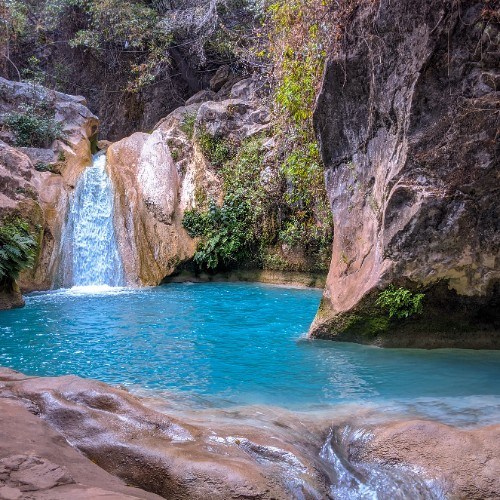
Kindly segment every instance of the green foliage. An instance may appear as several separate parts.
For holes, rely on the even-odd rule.
[[[183,221],[184,226],[192,237],[199,237],[200,241],[194,258],[199,267],[213,270],[234,267],[255,259],[255,251],[264,235],[260,217],[264,209],[265,194],[260,183],[260,174],[263,166],[262,155],[262,138],[255,137],[242,142],[235,157],[232,145],[230,156],[225,153],[216,159],[218,166],[223,162],[221,173],[223,178],[225,195],[222,204],[219,208],[213,200],[208,201],[208,210],[192,210],[185,213]],[[209,135],[201,133],[201,138],[208,137],[204,146],[214,152],[221,143],[213,142]],[[199,143],[203,150],[203,142]],[[210,160],[214,163],[214,157]]]
[[[276,124],[275,138],[280,162],[280,172],[287,186],[284,196],[286,209],[279,233],[279,241],[291,247],[301,247],[325,268],[330,253],[333,234],[333,223],[324,185],[323,167],[312,124],[312,117],[316,96],[319,89],[326,53],[325,40],[331,40],[332,9],[339,3],[332,0],[275,0],[268,6],[266,23],[269,31],[269,54],[273,62],[274,90],[274,112]]]
[[[409,290],[401,287],[397,289],[392,285],[380,293],[376,301],[377,306],[388,312],[390,318],[394,317],[400,319],[407,318],[413,315],[423,313],[423,307],[422,302],[425,296],[423,293],[413,293]]]
[[[224,182],[224,186],[225,192],[235,192],[240,188],[244,190],[253,203],[258,203],[258,198],[262,198],[265,194],[262,189],[262,184],[260,179],[260,175],[263,167],[263,160],[262,137],[252,137],[242,142],[238,149],[235,157],[231,161],[226,162],[221,172]]]
[[[158,15],[154,9],[141,2],[136,2],[128,0],[79,0],[90,19],[89,28],[78,31],[70,44],[74,46],[83,46],[88,48],[99,49],[104,48],[110,45],[119,44],[132,48],[141,50],[146,48],[149,41],[151,33],[157,29]]]
[[[192,139],[194,132],[195,123],[196,119],[196,115],[194,114],[185,114],[179,128],[187,135],[189,139]]]
[[[48,103],[43,102],[33,105],[25,105],[18,111],[13,111],[4,116],[4,123],[15,135],[15,142],[16,146],[36,147],[48,147],[56,139],[62,137],[62,126],[54,119],[54,110]]]
[[[319,154],[318,146],[316,142],[309,142],[299,145],[286,156],[282,166],[282,171],[285,175],[292,183],[292,187],[286,195],[291,203],[299,203],[306,206],[311,206],[313,202],[318,196],[324,195],[324,191],[323,170]]]
[[[87,13],[89,21],[86,28],[78,31],[70,42],[71,47],[81,47],[98,52],[103,51],[119,53],[123,52],[146,55],[135,59],[130,64],[130,80],[127,87],[128,92],[137,92],[142,88],[155,80],[157,74],[168,66],[169,60],[167,56],[169,47],[173,40],[172,35],[161,26],[159,13],[151,6],[146,5],[146,3],[128,0],[78,0]]]
[[[224,198],[222,206],[218,207],[213,200],[209,200],[209,207],[207,211],[190,210],[185,213],[183,220],[183,225],[191,237],[201,237],[194,259],[201,268],[212,270],[223,268],[229,268],[244,261],[249,254],[253,241],[253,216],[251,207],[242,190],[235,193],[227,194]]]
[[[0,226],[0,283],[2,286],[11,285],[18,277],[21,271],[33,266],[37,248],[37,242],[30,233],[29,227],[27,222],[19,218],[16,218],[9,221],[4,221]]]
[[[332,1],[328,0],[277,0],[270,5],[268,11],[272,42],[270,47],[272,57],[275,63],[275,75],[277,79],[277,84],[275,92],[275,100],[280,112],[284,113],[299,128],[304,128],[304,121],[311,122],[312,113],[326,55],[324,40],[329,34],[327,20]]]
[[[234,156],[234,148],[230,141],[223,137],[210,135],[206,130],[202,130],[197,139],[202,151],[203,155],[208,159],[210,163],[216,167],[221,167],[223,164]]]

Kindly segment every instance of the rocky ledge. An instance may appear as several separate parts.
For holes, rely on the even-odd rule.
[[[498,498],[500,494],[500,425],[473,430],[463,430],[430,421],[401,421],[369,424],[369,411],[312,418],[304,414],[296,415],[274,408],[221,411],[175,412],[166,399],[161,412],[155,409],[154,400],[140,400],[125,391],[101,383],[72,376],[53,378],[28,377],[8,369],[0,369],[0,498],[156,498],[160,496],[171,499],[232,498],[284,499],[289,498],[334,498],[348,491],[371,491],[392,499],[415,498]],[[265,413],[266,421],[258,420]]]

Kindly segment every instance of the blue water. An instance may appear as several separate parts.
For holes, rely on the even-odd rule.
[[[173,284],[147,289],[98,289],[89,294],[87,288],[52,292],[28,296],[26,308],[0,312],[0,365],[36,375],[54,375],[73,374],[136,388],[160,390],[183,397],[200,406],[225,406],[245,404],[275,405],[293,409],[315,409],[338,403],[382,403],[389,408],[398,401],[429,406],[428,412],[439,411],[461,413],[474,411],[479,407],[491,416],[500,409],[500,352],[461,350],[426,350],[381,349],[353,344],[306,340],[302,338],[314,316],[320,299],[320,291],[251,284]]]

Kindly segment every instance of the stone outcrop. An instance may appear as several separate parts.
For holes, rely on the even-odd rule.
[[[198,206],[201,199],[221,200],[222,192],[221,180],[215,168],[204,156],[196,139],[201,134],[241,141],[270,127],[270,112],[258,101],[256,84],[251,78],[234,84],[227,99],[210,91],[204,91],[196,95],[184,106],[178,108],[158,123],[151,134],[136,133],[109,146],[107,150],[108,167],[115,189],[115,225],[128,283],[147,285],[157,285],[174,271],[180,263],[193,257],[197,243],[188,236],[182,225],[182,220],[185,210]]]
[[[0,373],[0,404],[5,397],[25,403],[30,411],[42,417],[54,429],[95,463],[107,471],[118,476],[127,482],[170,499],[284,498],[320,498],[326,495],[325,478],[315,469],[314,464],[299,448],[281,441],[280,437],[256,433],[253,429],[233,423],[219,426],[212,422],[206,428],[200,421],[189,424],[146,407],[138,400],[123,390],[115,389],[98,382],[86,380],[71,376],[56,378],[28,378],[4,368]],[[37,450],[37,454],[60,465],[52,456]],[[16,444],[6,438],[5,445],[13,448]],[[17,443],[19,454],[23,448]]]
[[[46,89],[40,86],[27,83],[13,82],[0,78],[0,123],[7,113],[20,110],[23,106],[41,102],[50,103],[55,112],[55,121],[61,124],[63,134],[62,139],[54,141],[50,148],[17,148],[0,140],[0,216],[15,215],[21,216],[29,221],[33,229],[39,231],[40,249],[34,269],[23,273],[20,278],[19,283],[23,291],[37,290],[50,288],[58,263],[59,240],[68,205],[68,199],[81,172],[91,161],[91,142],[96,137],[98,120],[85,106],[85,101],[83,97],[68,95]],[[3,140],[13,142],[14,136],[5,129],[2,133]],[[17,293],[11,294],[16,305],[22,304]],[[37,168],[42,164],[47,168]]]
[[[314,118],[326,170],[326,185],[334,217],[335,233],[331,266],[322,303],[311,332],[313,337],[390,346],[500,348],[499,267],[500,244],[498,192],[498,121],[495,110],[498,103],[498,24],[483,2],[412,1],[392,2],[381,0],[360,5],[347,29],[339,54],[328,60]],[[388,320],[374,304],[378,293],[391,284],[426,293],[423,314],[403,321]]]
[[[126,277],[128,282],[146,285],[158,285],[164,276],[170,273],[179,261],[190,257],[194,251],[194,244],[182,228],[182,217],[178,207],[178,199],[180,184],[176,167],[161,131],[156,131],[151,134],[137,133],[112,145],[107,152],[108,166],[115,190],[115,225]]]
[[[159,496],[128,486],[118,478],[106,472],[69,445],[62,436],[41,419],[28,411],[22,404],[12,399],[0,398],[0,498],[4,500],[33,499],[59,500],[70,499],[98,499],[115,500],[144,498],[153,500]]]
[[[365,427],[362,432],[353,432],[348,429],[337,430],[335,436],[337,449],[342,447],[345,459],[354,464],[361,464],[364,469],[389,465],[395,468],[419,470],[426,479],[432,482],[437,476],[440,480],[440,488],[445,498],[492,499],[500,497],[500,425],[471,430],[463,430],[439,423],[420,420],[412,420]]]
[[[169,499],[242,498],[294,498],[298,499],[345,498],[359,491],[382,498],[400,499],[411,498],[498,498],[500,485],[499,440],[500,425],[470,430],[459,429],[431,421],[391,421],[364,408],[352,415],[352,410],[328,415],[295,415],[277,408],[267,408],[264,413],[254,407],[228,410],[182,411],[172,416],[175,408],[168,399],[138,399],[125,391],[101,383],[72,376],[54,378],[28,377],[8,369],[0,369],[0,491],[26,499],[36,491],[36,498],[87,498],[91,491],[121,493],[115,498],[157,498],[139,489],[130,490],[111,473],[127,483]],[[89,460],[70,447],[67,442],[81,451]]]

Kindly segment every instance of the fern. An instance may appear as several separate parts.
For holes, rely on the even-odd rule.
[[[377,306],[387,311],[389,315],[389,318],[395,317],[399,319],[404,319],[416,314],[421,314],[423,311],[422,299],[423,300],[426,294],[418,293],[413,293],[409,290],[401,287],[397,289],[390,285],[387,289],[380,293],[376,301]]]
[[[20,272],[25,269],[32,267],[34,263],[37,247],[37,242],[29,230],[28,223],[21,219],[17,218],[8,221],[4,221],[0,227],[0,284],[4,286],[12,284],[18,277]]]

